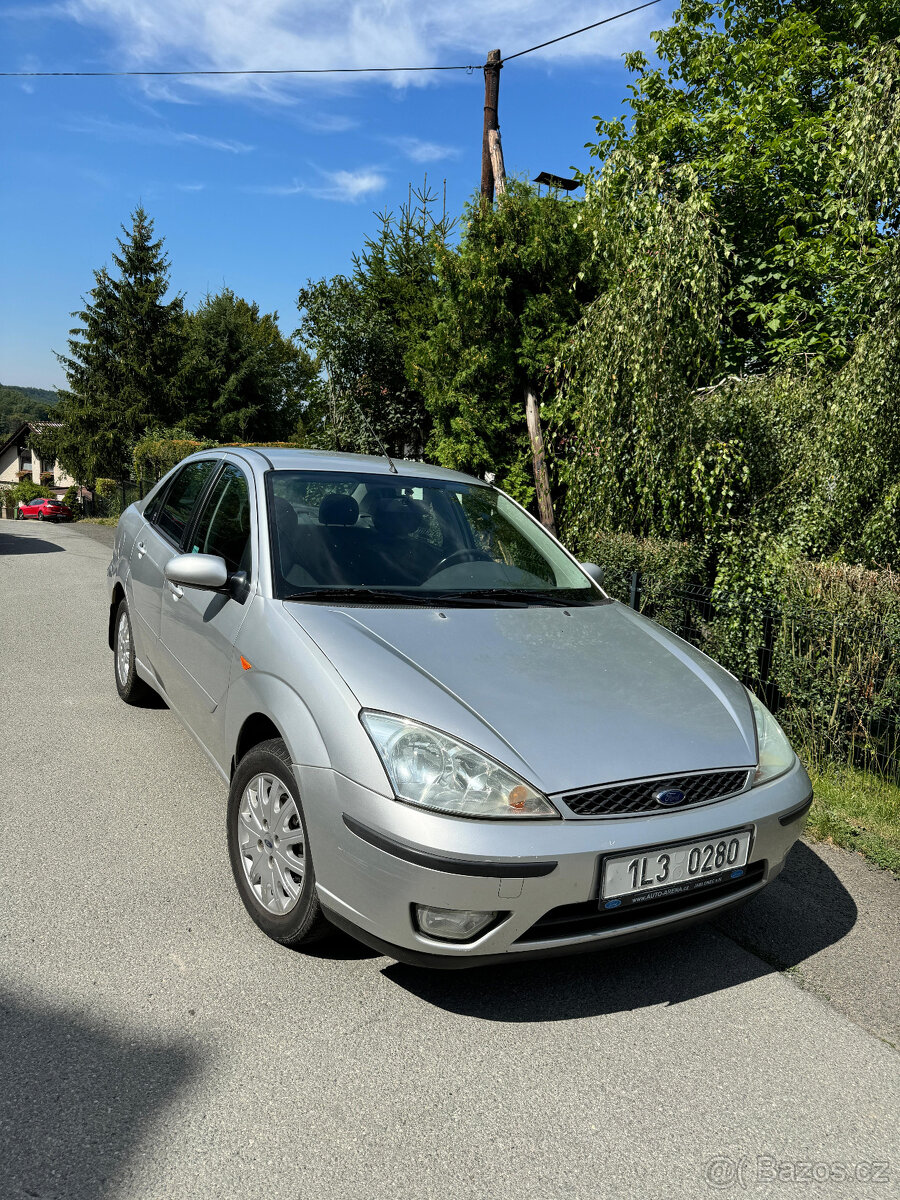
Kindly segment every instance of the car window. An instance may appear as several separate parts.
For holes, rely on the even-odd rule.
[[[605,603],[605,599],[541,526],[499,491],[474,482],[361,473],[278,470],[267,473],[268,514],[273,554],[273,581],[278,598],[331,589],[418,593],[424,601],[429,592],[447,597],[451,592],[488,603],[524,603]]]
[[[217,555],[223,557],[230,572],[245,571],[250,574],[251,561],[249,485],[243,471],[228,464],[214,483],[192,535],[191,552]]]
[[[201,460],[188,463],[182,468],[169,487],[165,500],[155,516],[155,522],[159,529],[176,544],[180,544],[194,507],[216,464],[214,460]]]

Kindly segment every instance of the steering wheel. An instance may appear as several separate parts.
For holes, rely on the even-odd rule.
[[[494,562],[492,556],[483,551],[472,548],[462,548],[453,552],[442,559],[436,565],[429,573],[427,577],[429,579],[451,565],[468,561],[485,561]]]

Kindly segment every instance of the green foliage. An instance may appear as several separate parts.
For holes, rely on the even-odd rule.
[[[135,443],[132,454],[132,461],[135,475],[147,484],[154,483],[185,457],[217,444],[209,440],[195,438],[187,431],[181,428],[155,430],[148,433]]]
[[[49,490],[44,486],[34,482],[29,476],[20,480],[15,485],[3,485],[3,501],[8,508],[14,508],[21,502],[29,503],[34,500],[47,496]]]
[[[306,435],[322,447],[379,453],[379,440],[395,456],[420,457],[428,437],[429,421],[413,351],[424,341],[430,326],[437,288],[435,258],[454,225],[445,214],[435,215],[436,198],[425,183],[423,190],[411,193],[396,217],[390,211],[380,214],[381,227],[376,237],[367,239],[362,254],[355,256],[353,274],[308,282],[299,294],[300,324],[297,334],[325,377],[325,385],[303,415]]]
[[[703,549],[694,543],[650,538],[639,538],[627,533],[593,531],[584,535],[571,549],[581,561],[595,562],[604,569],[603,588],[614,599],[630,603],[633,572],[639,575],[638,609],[642,612],[683,633],[685,624],[691,619],[689,596],[694,585],[705,576],[706,563]]]
[[[275,440],[295,434],[301,425],[302,411],[315,384],[316,368],[309,355],[282,334],[277,324],[277,314],[261,314],[258,305],[239,298],[227,287],[215,296],[208,295],[196,310],[185,317],[186,340],[185,359],[182,368],[185,411],[181,422],[199,438]]]
[[[67,489],[63,497],[63,501],[70,509],[74,515],[78,515],[81,511],[80,498],[80,489],[76,484],[72,484]]]
[[[849,850],[858,852],[883,869],[892,870],[900,879],[900,785],[876,772],[811,759],[809,768],[814,788],[814,802],[805,833],[818,840],[826,840]]]
[[[892,571],[869,571],[861,567],[798,561],[782,576],[771,675],[779,690],[781,703],[779,716],[789,730],[820,759],[847,761],[899,771],[897,739],[900,723],[900,578]]]
[[[876,299],[860,280],[885,249],[885,231],[873,209],[853,202],[847,186],[855,153],[847,138],[847,115],[864,74],[868,38],[886,39],[900,34],[900,10],[888,3],[782,3],[778,0],[747,0],[743,2],[683,0],[670,27],[654,35],[662,64],[652,67],[641,53],[627,56],[635,78],[630,103],[632,120],[598,121],[599,139],[590,151],[603,162],[625,149],[640,163],[659,163],[665,171],[690,162],[721,230],[720,254],[725,270],[720,363],[729,371],[842,362]]]
[[[716,445],[693,447],[692,391],[709,372],[715,356],[719,317],[720,270],[709,202],[689,167],[663,171],[658,163],[641,164],[624,147],[609,159],[602,175],[588,180],[587,195],[578,217],[579,227],[590,232],[600,289],[565,345],[560,360],[561,386],[548,414],[553,446],[559,452],[558,481],[564,495],[564,523],[568,536],[581,540],[592,527],[627,530],[644,536],[689,537],[704,527],[714,495],[730,500],[719,476],[727,472],[731,450]]]
[[[0,440],[10,435],[24,423],[44,421],[51,415],[57,400],[56,392],[35,388],[0,385]]]
[[[141,206],[132,214],[132,226],[118,242],[120,253],[112,256],[118,274],[114,277],[105,267],[95,272],[95,283],[83,310],[73,314],[82,320],[69,339],[69,355],[58,355],[67,375],[68,391],[63,393],[56,414],[64,422],[63,429],[51,431],[42,442],[44,453],[53,453],[74,478],[89,482],[104,471],[120,477],[127,472],[132,441],[149,425],[170,420],[179,412],[178,384],[183,348],[183,308],[181,296],[164,303],[169,284],[169,265],[160,240],[153,240],[153,224]]]
[[[525,417],[526,388],[533,389],[539,402],[555,392],[553,365],[583,305],[595,295],[590,261],[590,232],[575,220],[579,205],[548,196],[540,197],[528,184],[512,181],[493,209],[484,209],[478,198],[467,207],[459,248],[441,247],[437,260],[438,294],[434,323],[417,359],[433,428],[427,452],[439,464],[480,474],[494,472],[497,482],[521,502],[529,504],[534,496],[530,450]]]

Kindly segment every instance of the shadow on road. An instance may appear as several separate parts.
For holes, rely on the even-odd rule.
[[[64,548],[39,537],[27,534],[19,534],[2,530],[0,534],[0,555],[27,554],[38,554],[64,552]]]
[[[0,1190],[4,1195],[79,1200],[118,1194],[122,1170],[148,1125],[200,1069],[196,1054],[182,1046],[142,1041],[132,1033],[109,1031],[79,1015],[41,1006],[0,993]]]
[[[713,926],[724,938],[703,925],[683,933],[592,954],[454,972],[423,970],[394,962],[383,974],[399,986],[440,1008],[481,1019],[509,1022],[568,1020],[664,1004],[675,1004],[727,989],[794,965],[846,935],[856,922],[856,904],[835,875],[808,846],[798,842],[791,852],[781,876],[755,898]]]

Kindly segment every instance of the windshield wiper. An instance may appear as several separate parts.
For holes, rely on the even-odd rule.
[[[349,604],[353,603],[411,605],[430,607],[500,607],[519,608],[526,607],[528,602],[523,594],[504,595],[489,591],[447,592],[422,590],[412,591],[398,591],[349,586],[345,587],[322,587],[305,589],[284,597],[284,601],[303,601],[336,604]]]
[[[433,597],[422,594],[384,590],[362,587],[336,587],[311,587],[283,597],[287,601],[310,601],[328,603],[351,603],[355,602],[433,605]]]

